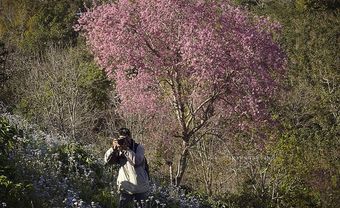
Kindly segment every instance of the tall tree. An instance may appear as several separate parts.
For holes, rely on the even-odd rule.
[[[168,121],[173,123],[176,129],[172,136],[182,142],[175,179],[175,184],[179,186],[186,170],[189,153],[189,148],[197,143],[204,131],[218,118],[228,118],[234,114],[243,115],[255,120],[264,118],[265,112],[265,97],[273,95],[276,83],[272,75],[282,74],[284,70],[285,56],[278,44],[273,39],[273,33],[277,33],[281,26],[262,17],[255,17],[225,1],[147,0],[132,1],[126,0],[120,0],[115,3],[98,6],[82,14],[77,29],[82,31],[98,62],[105,70],[110,77],[116,81],[116,89],[121,99],[120,110],[126,115],[141,114],[145,116],[167,117]]]

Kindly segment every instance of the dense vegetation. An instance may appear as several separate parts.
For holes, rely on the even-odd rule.
[[[73,29],[80,14],[95,5],[90,1],[58,0],[1,0],[0,5],[0,200],[0,206],[15,207],[113,207],[118,199],[115,190],[115,170],[102,164],[103,153],[108,147],[110,138],[118,127],[125,126],[131,128],[135,137],[146,146],[154,186],[147,206],[187,207],[337,207],[340,203],[340,148],[339,107],[340,99],[339,82],[339,3],[335,0],[280,0],[276,1],[258,0],[236,0],[232,2],[255,15],[264,15],[281,24],[281,32],[273,37],[286,54],[287,66],[274,94],[266,101],[267,118],[260,121],[235,115],[227,119],[219,120],[208,126],[208,131],[191,145],[187,153],[187,166],[179,187],[173,187],[175,169],[182,147],[182,141],[168,138],[180,132],[180,125],[174,125],[169,117],[140,115],[127,116],[121,113],[122,100],[117,94],[117,83],[101,69],[83,38]],[[240,129],[234,124],[247,121],[248,126]],[[97,1],[98,5],[112,1]]]

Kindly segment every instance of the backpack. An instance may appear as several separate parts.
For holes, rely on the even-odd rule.
[[[149,179],[150,181],[149,166],[146,158],[144,155],[144,168],[146,172]],[[134,147],[133,150],[135,153],[136,153],[138,145],[140,144],[136,143],[132,146]]]

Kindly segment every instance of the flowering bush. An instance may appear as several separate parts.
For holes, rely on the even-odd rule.
[[[112,166],[108,167],[104,165],[102,159],[96,157],[92,149],[70,141],[63,136],[47,134],[40,130],[38,126],[30,124],[18,116],[7,113],[0,109],[0,142],[1,150],[0,174],[1,198],[0,202],[2,207],[24,207],[28,206],[51,207],[77,207],[82,208],[93,207],[113,207],[117,204],[118,197],[116,183],[116,167]],[[199,201],[187,196],[177,188],[172,186],[163,187],[153,184],[149,197],[137,206],[140,207],[149,208],[160,207],[199,207]]]
[[[113,193],[114,186],[110,186],[111,182],[115,180],[111,169],[104,168],[102,161],[97,158],[84,147],[79,144],[67,142],[67,138],[61,136],[46,134],[38,129],[38,127],[29,124],[19,117],[6,113],[1,114],[1,147],[8,147],[2,149],[1,157],[8,157],[8,160],[1,160],[1,173],[5,171],[5,175],[1,176],[1,186],[5,186],[5,197],[1,197],[2,202],[10,206],[24,207],[30,204],[46,207],[65,205],[67,207],[74,207],[76,203],[80,207],[88,206],[100,207],[98,202],[92,200],[100,199],[101,206],[111,206],[115,203],[114,194],[108,195],[104,193]],[[15,182],[19,179],[28,183],[15,183],[8,179],[10,176]],[[12,126],[17,126],[19,130]],[[22,192],[22,196],[17,194]],[[21,135],[17,134],[21,131]]]

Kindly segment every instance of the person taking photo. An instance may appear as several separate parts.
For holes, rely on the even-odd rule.
[[[135,201],[139,204],[141,200],[145,200],[147,198],[147,194],[149,190],[149,180],[148,171],[146,167],[146,161],[144,153],[144,149],[143,145],[137,143],[132,139],[130,130],[126,128],[122,128],[118,130],[119,137],[112,140],[112,147],[106,151],[104,158],[105,164],[115,164],[119,166],[117,181],[118,191],[120,195],[119,203],[118,207],[121,208],[127,207],[128,204]]]

